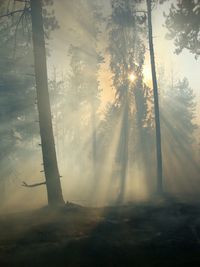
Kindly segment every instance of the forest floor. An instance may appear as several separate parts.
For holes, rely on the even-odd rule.
[[[77,267],[81,266],[86,267],[115,267],[141,267],[158,267],[188,266],[195,267],[200,266],[200,204],[189,204],[173,201],[160,201],[160,202],[129,204],[122,206],[117,206],[101,208],[88,208],[68,203],[64,208],[54,211],[44,208],[33,211],[11,214],[0,215],[0,267],[14,266],[39,267],[52,266],[57,267],[64,266]]]

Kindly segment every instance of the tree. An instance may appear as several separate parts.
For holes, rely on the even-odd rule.
[[[100,91],[98,79],[98,73],[100,65],[103,59],[98,49],[98,40],[100,32],[100,26],[102,22],[101,6],[94,1],[86,1],[85,6],[86,15],[87,19],[85,19],[85,27],[89,29],[91,33],[91,35],[87,42],[81,47],[87,47],[86,51],[90,51],[90,53],[85,53],[84,63],[87,68],[85,78],[87,82],[87,90],[88,92],[87,99],[91,109],[91,115],[92,137],[92,152],[93,172],[94,180],[96,173],[96,166],[97,144],[96,138],[97,124],[97,111],[99,106],[100,100],[99,101],[100,95]]]
[[[148,27],[149,46],[150,52],[151,65],[152,77],[153,84],[154,102],[155,119],[156,135],[156,145],[157,165],[157,191],[158,195],[163,193],[163,177],[162,158],[161,137],[160,122],[159,105],[159,101],[157,81],[156,72],[155,60],[154,53],[153,37],[152,30],[152,0],[147,0],[147,7]]]
[[[120,178],[118,201],[123,202],[124,201],[126,181],[128,172],[128,165],[134,165],[130,158],[133,159],[132,153],[136,153],[135,149],[133,149],[134,140],[139,143],[141,154],[144,152],[142,145],[143,138],[141,138],[141,133],[144,133],[144,130],[147,119],[147,108],[146,87],[143,81],[142,69],[143,71],[145,49],[144,42],[144,27],[143,29],[144,16],[136,15],[137,3],[128,0],[124,1],[118,0],[112,0],[112,14],[108,23],[109,37],[109,46],[108,48],[110,60],[110,68],[113,75],[113,86],[116,92],[115,109],[119,115],[118,119],[120,123],[119,134],[116,156],[116,161],[119,166]]]
[[[55,147],[54,140],[52,125],[50,103],[49,95],[48,90],[47,69],[46,62],[46,54],[45,45],[43,24],[42,9],[42,4],[41,0],[30,0],[31,8],[31,12],[32,30],[33,42],[35,75],[36,83],[37,98],[39,117],[39,121],[41,140],[44,167],[49,205],[56,205],[64,203],[62,193],[60,179],[60,175],[58,169]]]
[[[81,30],[77,29],[74,29],[75,41],[77,42],[71,44],[69,50],[70,63],[69,86],[69,93],[72,97],[74,104],[70,106],[77,116],[76,116],[74,132],[80,148],[80,139],[84,140],[83,135],[84,133],[80,132],[81,124],[83,124],[83,118],[82,120],[84,112],[89,109],[89,112],[87,111],[87,117],[89,114],[89,119],[90,123],[84,128],[89,127],[91,135],[91,143],[87,145],[87,152],[89,155],[90,160],[92,164],[93,181],[96,175],[96,158],[97,150],[96,137],[97,113],[100,101],[100,91],[98,79],[98,73],[100,64],[102,60],[98,48],[98,39],[100,32],[100,24],[102,20],[101,13],[101,8],[96,1],[88,1],[77,1],[76,3],[72,3],[72,8],[81,10],[81,12],[78,11],[76,21],[77,19],[82,26]],[[87,38],[81,38],[82,30]],[[79,162],[83,161],[82,155],[80,155],[78,161]]]
[[[33,138],[37,138],[38,132],[38,128],[35,122],[37,115],[35,107],[35,96],[33,70],[32,69],[31,64],[33,64],[32,49],[29,37],[29,31],[31,27],[31,24],[29,20],[24,28],[21,23],[17,27],[17,33],[16,30],[16,25],[20,18],[20,14],[17,14],[13,17],[5,17],[1,19],[0,32],[0,56],[1,60],[0,67],[0,97],[1,101],[0,112],[0,122],[1,126],[0,133],[1,136],[0,147],[1,185],[6,184],[4,187],[8,189],[5,193],[5,198],[9,197],[8,193],[13,176],[15,176],[16,166],[19,162],[25,158],[28,160],[33,152],[32,145]],[[7,6],[6,0],[5,3],[1,2],[0,12],[4,13]]]
[[[64,203],[62,193],[56,155],[54,140],[51,117],[51,113],[49,96],[48,89],[47,73],[46,58],[45,41],[44,36],[44,23],[42,13],[42,0],[32,0],[23,2],[25,6],[22,9],[14,10],[0,17],[3,17],[16,14],[21,12],[21,15],[17,25],[19,24],[25,14],[30,11],[31,15],[33,48],[34,56],[35,77],[36,81],[37,103],[39,115],[39,122],[41,141],[42,152],[43,158],[44,170],[46,181],[48,200],[49,205],[59,205]],[[55,27],[54,21],[51,16],[49,19],[45,21],[48,25]],[[47,0],[46,2],[51,2]]]
[[[192,152],[192,145],[194,142],[194,132],[197,127],[194,121],[196,114],[196,109],[195,96],[192,89],[190,88],[188,80],[185,78],[182,80],[180,80],[169,89],[165,94],[163,112],[163,117],[165,124],[170,126],[172,135],[174,140],[174,146],[179,147],[179,150],[182,150],[182,153],[188,154],[192,155],[191,150]],[[164,117],[164,113],[166,113],[168,118]],[[171,121],[170,125],[169,124],[170,120]]]
[[[194,54],[197,59],[200,54],[200,41],[199,37],[200,33],[200,0],[182,0],[172,4],[170,9],[169,14],[165,14],[166,19],[165,24],[169,32],[168,31],[167,37],[174,40],[174,43],[176,47],[175,51],[177,54],[181,53],[183,49],[187,49],[193,54]]]
[[[192,89],[190,87],[187,79],[185,77],[184,79],[176,81],[175,82],[173,78],[173,84],[164,84],[168,87],[163,94],[163,100],[161,106],[161,116],[163,124],[162,130],[163,142],[163,154],[165,161],[166,186],[170,184],[171,178],[171,173],[173,173],[173,178],[174,188],[169,190],[181,190],[181,186],[184,187],[184,183],[188,183],[188,180],[191,184],[195,179],[198,179],[199,173],[199,164],[197,163],[197,159],[194,152],[195,152],[197,146],[197,142],[195,138],[197,126],[195,122],[196,116],[196,109],[195,96]],[[190,189],[185,187],[184,190]],[[181,183],[178,185],[179,181]]]

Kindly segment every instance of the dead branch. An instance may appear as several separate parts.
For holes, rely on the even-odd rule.
[[[42,185],[46,185],[46,182],[45,181],[43,182],[32,184],[27,184],[27,183],[23,181],[22,184],[22,186],[26,187],[30,187],[28,188],[32,187],[36,187]]]
[[[0,19],[4,17],[12,16],[17,13],[22,13],[26,11],[29,11],[30,9],[31,8],[27,8],[25,9],[21,9],[6,13],[7,14],[0,15]]]

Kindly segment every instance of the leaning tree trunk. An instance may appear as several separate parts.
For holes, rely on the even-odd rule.
[[[39,122],[43,160],[47,191],[49,205],[59,205],[64,203],[61,186],[56,154],[55,147],[53,132],[51,115],[50,102],[48,88],[47,67],[46,60],[46,56],[44,34],[43,24],[42,9],[42,0],[31,0],[31,9],[32,31],[33,45],[34,57],[35,77],[36,81],[37,101],[39,116]]]
[[[163,184],[162,163],[162,158],[161,139],[160,120],[159,109],[158,88],[157,84],[156,69],[155,65],[154,48],[153,42],[152,27],[152,9],[151,0],[146,0],[147,2],[148,23],[149,46],[150,52],[151,67],[152,75],[153,86],[154,102],[155,119],[156,133],[156,143],[157,163],[157,192],[160,194],[164,193],[163,192]]]

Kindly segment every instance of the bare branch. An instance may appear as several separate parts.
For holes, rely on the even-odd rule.
[[[17,33],[20,22],[23,20],[23,17],[26,12],[26,10],[24,9],[20,16],[20,17],[16,25],[15,31],[14,42],[14,50],[13,57],[15,58],[16,49],[17,45]]]
[[[30,8],[24,8],[26,9],[21,9],[6,13],[7,14],[0,15],[0,19],[5,17],[12,16],[17,13],[23,13],[27,11],[30,11]]]
[[[36,187],[42,185],[46,185],[46,182],[42,182],[33,184],[27,184],[27,183],[23,181],[22,184],[22,186],[31,188],[32,187]]]
[[[146,15],[147,11],[143,10],[136,10],[135,13],[145,13]]]

